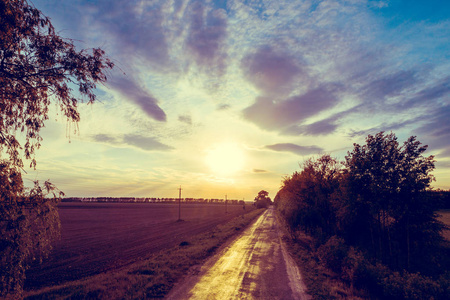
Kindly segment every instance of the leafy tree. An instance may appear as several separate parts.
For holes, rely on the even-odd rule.
[[[394,268],[431,273],[438,258],[443,224],[439,222],[436,213],[439,202],[434,199],[429,191],[430,185],[434,178],[431,173],[434,169],[434,156],[423,156],[427,148],[412,136],[401,145],[393,133],[381,132],[373,136],[369,134],[364,145],[354,144],[353,151],[349,152],[343,165],[328,155],[305,161],[301,170],[286,178],[275,199],[276,208],[286,220],[292,230],[301,229],[314,236],[321,242],[334,235],[344,239],[348,243],[361,249],[371,256]]]
[[[300,227],[304,230],[319,237],[325,236],[329,236],[335,233],[337,222],[333,199],[336,192],[339,186],[340,170],[341,166],[337,161],[329,155],[324,155],[316,159],[309,159],[304,163],[300,172],[295,172],[292,176],[285,178],[282,188],[275,199],[277,208],[284,216],[287,220],[289,226],[293,229]]]
[[[69,121],[78,122],[80,118],[77,108],[78,103],[85,97],[90,104],[96,100],[94,92],[97,83],[106,81],[104,70],[113,67],[113,63],[105,57],[102,49],[93,49],[90,55],[87,50],[77,51],[71,39],[64,39],[57,35],[49,19],[43,15],[39,10],[29,5],[26,0],[0,0],[0,150],[5,148],[14,165],[19,167],[23,165],[19,152],[21,146],[16,136],[16,131],[25,132],[25,143],[23,147],[25,158],[31,159],[31,165],[36,165],[33,155],[40,145],[42,139],[39,133],[48,117],[48,108],[51,98],[57,102],[63,114]],[[78,95],[74,95],[72,87],[77,87]]]
[[[354,144],[354,149],[346,157],[346,172],[348,183],[346,202],[347,213],[345,217],[348,223],[347,234],[354,237],[354,241],[362,245],[369,246],[376,257],[405,268],[411,268],[412,256],[421,258],[417,261],[425,261],[424,253],[430,253],[431,247],[440,241],[440,232],[443,226],[438,222],[434,212],[435,208],[428,200],[425,193],[434,179],[431,173],[434,168],[434,156],[423,157],[428,146],[424,146],[413,136],[408,139],[400,146],[394,133],[386,134],[380,132],[374,136],[368,135],[365,145]]]
[[[11,298],[20,297],[25,278],[26,265],[30,261],[43,258],[50,252],[53,241],[60,237],[60,224],[56,204],[60,195],[55,192],[55,187],[47,181],[42,188],[37,182],[29,192],[24,189],[20,172],[6,161],[0,161],[0,207],[0,298],[11,296]]]
[[[271,198],[267,195],[270,194],[266,191],[265,190],[261,190],[255,198],[254,200],[257,208],[266,208],[270,205],[272,204]]]
[[[34,187],[29,191],[23,187],[20,170],[23,166],[23,157],[31,161],[30,166],[36,167],[35,152],[40,146],[42,139],[40,131],[48,117],[48,107],[52,101],[58,104],[62,114],[66,117],[68,122],[78,122],[80,118],[77,108],[78,103],[86,100],[89,104],[96,100],[94,92],[97,83],[106,82],[105,70],[113,68],[113,64],[104,54],[103,50],[97,49],[77,51],[71,39],[64,39],[57,35],[49,19],[25,0],[0,0],[0,178],[0,242],[1,272],[0,297],[20,297],[25,273],[27,259],[32,259],[48,252],[51,243],[59,234],[59,220],[56,208],[57,199],[62,194],[57,194],[54,186],[47,181],[42,188],[37,181]],[[18,133],[23,136],[24,144],[20,143]]]

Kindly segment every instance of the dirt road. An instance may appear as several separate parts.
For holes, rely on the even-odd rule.
[[[286,251],[280,237],[279,229],[276,222],[273,209],[268,209],[252,226],[247,229],[232,243],[209,260],[190,275],[183,282],[176,286],[169,295],[167,299],[303,299],[311,299],[306,293],[306,288],[302,281],[301,275],[295,263]]]

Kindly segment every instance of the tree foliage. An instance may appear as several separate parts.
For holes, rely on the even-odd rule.
[[[72,40],[63,38],[56,34],[50,20],[37,9],[29,5],[26,0],[1,0],[0,5],[0,151],[5,148],[14,165],[19,166],[23,165],[19,151],[21,146],[16,136],[16,132],[25,132],[25,142],[23,149],[25,158],[30,159],[32,167],[36,165],[34,157],[35,150],[39,148],[42,139],[39,132],[48,118],[48,107],[52,98],[59,104],[61,111],[68,121],[78,122],[80,118],[77,108],[78,103],[84,99],[90,102],[94,102],[96,98],[94,91],[97,83],[106,82],[105,69],[113,68],[113,63],[105,57],[102,49],[92,49],[90,54],[87,50],[76,51]],[[73,88],[78,89],[74,93]]]
[[[308,232],[312,234],[322,232],[329,234],[335,232],[336,217],[333,207],[334,204],[332,200],[339,184],[340,166],[337,160],[328,155],[324,155],[317,159],[309,159],[303,164],[303,168],[301,172],[296,172],[290,177],[284,178],[283,187],[275,199],[278,211],[281,211],[293,228],[301,226]],[[288,201],[280,201],[280,199],[291,199]]]
[[[434,178],[431,173],[434,168],[434,156],[424,157],[427,146],[423,146],[414,136],[409,138],[400,146],[394,133],[386,134],[380,132],[374,136],[370,135],[366,138],[366,144],[362,146],[354,143],[354,150],[347,155],[345,161],[348,184],[346,203],[346,214],[348,238],[359,244],[363,244],[368,248],[380,259],[387,261],[392,265],[411,268],[411,256],[420,257],[420,261],[425,261],[423,255],[431,250],[440,240],[440,232],[441,226],[435,215],[433,207],[424,193],[429,187]],[[365,238],[351,237],[351,229],[357,227],[365,230]],[[360,216],[364,215],[364,221]]]
[[[254,200],[257,208],[266,208],[270,205],[272,204],[271,198],[267,195],[270,194],[266,191],[265,190],[261,190],[255,198]]]
[[[429,200],[427,191],[434,178],[431,173],[434,168],[434,156],[422,156],[427,148],[412,136],[400,145],[395,134],[381,132],[373,136],[369,134],[364,145],[354,144],[353,151],[349,152],[342,165],[328,155],[306,161],[301,171],[285,179],[281,189],[275,198],[277,208],[285,218],[292,229],[301,228],[319,239],[324,241],[335,235],[342,237],[349,244],[360,248],[373,257],[397,269],[417,270],[426,271],[435,257],[433,251],[438,248],[441,239],[440,232],[444,226],[437,220],[435,203]]]
[[[25,0],[0,0],[0,193],[0,298],[10,297],[15,298],[20,297],[29,260],[40,258],[48,253],[52,243],[59,235],[59,219],[56,207],[59,198],[62,194],[48,181],[41,187],[37,181],[31,189],[24,188],[20,170],[23,166],[23,158],[31,160],[30,166],[36,167],[35,152],[40,146],[42,139],[40,131],[48,117],[49,106],[52,102],[56,103],[68,122],[77,122],[81,119],[77,109],[79,103],[85,101],[92,103],[97,99],[94,93],[96,84],[106,82],[105,71],[113,67],[113,63],[106,57],[101,49],[94,49],[77,51],[72,40],[63,38],[57,35],[49,19]]]
[[[0,241],[0,298],[10,295],[17,297],[21,295],[25,277],[26,266],[30,261],[43,258],[49,253],[52,247],[52,242],[59,238],[60,232],[60,224],[56,204],[60,196],[53,185],[47,181],[42,188],[36,181],[33,188],[28,191],[24,188],[21,174],[8,163],[0,161],[0,179],[2,183],[0,187],[0,230],[1,234]]]

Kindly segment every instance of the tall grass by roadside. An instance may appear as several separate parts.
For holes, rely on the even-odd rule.
[[[379,262],[368,260],[361,251],[345,244],[344,240],[335,236],[331,237],[325,244],[299,230],[294,232],[286,232],[284,239],[291,254],[297,262],[300,268],[310,295],[315,299],[414,299],[418,300],[425,299],[450,299],[450,272],[446,272],[439,276],[434,278],[419,273],[403,272],[394,271]],[[443,255],[450,254],[450,247],[447,241]]]
[[[28,292],[26,299],[135,299],[163,298],[178,280],[186,274],[192,266],[201,264],[223,244],[246,227],[262,213],[265,209],[258,209],[237,217],[225,224],[217,226],[205,233],[194,236],[183,242],[178,246],[155,254],[145,261],[139,262],[119,270],[100,274],[92,277],[36,291]]]
[[[446,210],[442,210],[438,211],[439,219],[442,222],[446,225],[446,229],[443,232],[443,236],[450,244],[450,209],[444,209]]]
[[[277,214],[277,220],[283,229],[284,233],[282,238],[288,249],[291,255],[297,263],[301,271],[304,282],[308,289],[308,293],[314,300],[321,299],[367,299],[363,293],[354,289],[350,286],[338,278],[334,272],[321,263],[316,252],[317,242],[311,237],[300,231],[292,232],[286,224],[284,218]]]

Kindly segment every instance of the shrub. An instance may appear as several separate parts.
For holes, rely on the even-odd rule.
[[[318,248],[317,253],[321,261],[329,268],[333,271],[339,274],[342,272],[343,264],[344,260],[346,259],[348,254],[349,248],[345,243],[345,241],[341,238],[336,236],[332,236],[326,243]]]
[[[354,280],[355,286],[365,289],[372,295],[377,296],[383,299],[403,299],[407,300],[422,299],[448,299],[449,293],[448,285],[449,281],[443,278],[437,281],[431,278],[424,276],[419,273],[397,272],[393,272],[387,267],[379,263],[374,265],[365,260],[363,260],[356,269]]]

